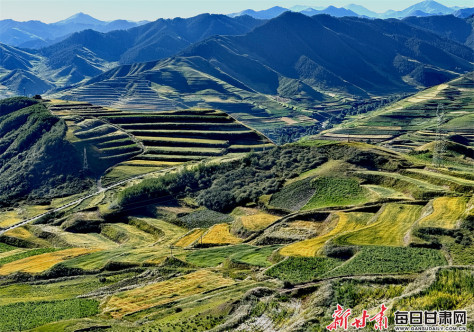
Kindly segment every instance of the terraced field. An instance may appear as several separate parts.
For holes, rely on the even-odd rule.
[[[384,206],[383,210],[374,222],[363,228],[349,232],[339,236],[335,239],[335,243],[342,245],[373,245],[396,246],[402,246],[407,243],[404,239],[408,232],[421,215],[423,205],[395,204],[391,203]]]
[[[215,245],[236,244],[242,242],[242,239],[235,236],[230,233],[230,226],[227,224],[217,224],[212,227],[203,235],[202,242],[203,245]]]
[[[67,249],[60,251],[38,255],[22,259],[9,263],[5,264],[0,267],[0,275],[6,275],[17,272],[38,273],[45,271],[58,263],[72,258],[96,251],[97,250],[82,248],[74,248],[70,249]]]
[[[440,197],[433,200],[433,213],[432,213],[419,221],[417,226],[424,227],[438,227],[443,228],[452,229],[456,228],[458,223],[461,219],[461,216],[465,213],[467,205],[467,197]]]
[[[132,76],[129,76],[118,79],[112,79],[72,90],[67,96],[68,99],[81,101],[85,101],[99,105],[113,107],[117,109],[130,109],[131,104],[136,109],[147,111],[168,110],[176,107],[177,103],[168,99],[160,97],[156,91],[152,89],[149,81],[140,79]]]
[[[333,129],[324,132],[319,136],[324,139],[335,140],[369,141],[386,146],[398,151],[409,152],[436,139],[437,131],[437,112],[443,113],[443,120],[440,128],[441,134],[448,138],[453,135],[461,136],[474,147],[474,78],[472,73],[444,84],[433,87],[420,92],[413,96],[378,110],[355,116]]]
[[[337,220],[335,226],[328,232],[320,236],[299,242],[294,243],[285,247],[280,250],[280,254],[284,256],[290,256],[313,257],[317,255],[322,255],[321,250],[327,242],[335,237],[340,235],[345,232],[350,232],[364,227],[374,214],[368,213],[351,212],[347,213],[339,212],[341,213],[337,213]]]
[[[109,299],[105,305],[104,311],[115,318],[119,318],[127,314],[175,301],[200,293],[227,286],[234,284],[233,279],[225,278],[208,270],[201,270],[187,275],[160,282],[132,290],[123,292],[116,294]]]
[[[64,117],[69,128],[68,139],[79,147],[88,159],[89,166],[99,174],[108,169],[103,181],[104,185],[137,175],[147,173],[188,162],[194,162],[207,158],[223,156],[229,153],[244,153],[272,148],[273,144],[261,134],[241,124],[225,113],[220,111],[208,109],[198,109],[145,112],[139,108],[135,111],[111,109],[80,102],[54,101],[48,107],[54,114]]]
[[[241,222],[242,222],[243,227],[249,230],[254,230],[252,231],[258,230],[265,229],[280,217],[266,213],[261,212],[257,212],[257,213],[239,217]]]
[[[204,233],[204,230],[200,229],[194,229],[183,237],[178,240],[174,245],[174,246],[181,247],[185,248],[191,245],[195,242],[199,240]]]
[[[442,186],[433,184],[427,181],[422,180],[409,176],[408,172],[406,176],[398,173],[367,171],[361,171],[356,174],[361,177],[374,184],[379,185],[385,188],[392,188],[406,195],[410,195],[416,198],[429,197],[435,195],[440,195],[446,192],[448,189]]]
[[[0,239],[0,331],[23,330],[27,327],[39,331],[92,331],[97,329],[120,331],[212,331],[216,326],[223,331],[291,330],[296,326],[320,332],[329,324],[328,303],[336,303],[359,310],[363,306],[372,310],[381,303],[403,303],[403,309],[415,303],[426,309],[463,310],[471,307],[472,272],[467,265],[472,263],[473,240],[470,223],[473,203],[470,170],[429,167],[415,163],[410,156],[362,143],[344,143],[309,141],[278,147],[258,154],[221,156],[242,136],[251,135],[248,129],[215,111],[203,110],[151,114],[93,108],[79,111],[62,110],[67,121],[73,121],[72,126],[103,121],[91,131],[80,129],[80,135],[107,134],[111,127],[144,145],[143,152],[113,168],[117,179],[127,176],[119,169],[127,167],[153,171],[162,162],[171,168],[183,161],[146,160],[147,156],[181,156],[207,158],[200,167],[188,167],[182,172],[157,173],[102,192],[55,216],[7,231]],[[178,137],[184,115],[191,117],[189,136],[195,136],[206,124],[197,118],[216,119],[209,132],[215,135],[220,124],[232,133],[227,137]],[[176,124],[169,142],[191,141],[196,145],[145,145],[149,141],[166,141],[160,136],[147,136],[149,130],[158,135],[169,129],[148,129],[153,126]],[[134,196],[137,207],[121,206],[120,197],[131,188],[141,195]],[[44,211],[75,199],[68,197],[55,199],[49,206],[32,206],[31,210]],[[446,284],[441,293],[423,293],[437,280]],[[22,216],[20,207],[3,214],[4,220]],[[232,204],[222,209],[213,203],[222,197]],[[169,189],[167,201],[153,201],[153,197],[160,194]],[[88,138],[78,138],[71,130],[69,138],[79,144]],[[448,230],[431,229],[422,234],[425,227],[442,227]],[[448,268],[465,272],[444,273]],[[135,119],[136,124],[127,124],[124,119]],[[232,159],[231,168],[223,159]],[[103,149],[115,146],[110,141]],[[230,147],[221,148],[222,141]]]

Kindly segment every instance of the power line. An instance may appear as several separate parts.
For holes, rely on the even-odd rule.
[[[436,112],[437,122],[436,132],[436,136],[433,148],[433,157],[432,162],[433,166],[440,167],[443,163],[443,156],[445,152],[446,148],[446,136],[444,132],[441,127],[444,122],[445,116],[445,111],[442,105],[438,104]]]

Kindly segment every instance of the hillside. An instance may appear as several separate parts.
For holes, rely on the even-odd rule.
[[[47,103],[49,110],[55,115],[64,119],[68,129],[67,139],[74,144],[79,151],[87,151],[90,172],[102,178],[102,184],[107,185],[145,173],[153,172],[187,163],[197,162],[204,159],[226,156],[230,157],[245,153],[264,150],[272,147],[273,143],[256,131],[243,125],[222,111],[210,109],[193,109],[159,112],[122,111],[79,102],[53,101]]]
[[[438,152],[445,163],[450,164],[455,158],[462,164],[466,159],[466,166],[474,157],[474,138],[473,134],[474,100],[474,78],[472,73],[426,90],[388,106],[375,111],[353,116],[334,128],[323,132],[320,137],[326,139],[359,141],[376,143],[398,151],[409,152],[421,158],[431,159]]]
[[[465,19],[453,16],[454,15],[447,15],[443,16],[417,17],[410,17],[403,19],[404,23],[436,33],[442,37],[447,38],[474,49],[474,24],[472,19]]]
[[[401,154],[367,144],[304,140],[299,143],[271,149],[218,163],[206,161],[197,166],[184,166],[110,189],[64,210],[61,214],[44,217],[40,222],[8,230],[1,236],[0,277],[1,311],[0,330],[7,331],[22,328],[45,330],[100,329],[106,331],[212,331],[272,329],[279,331],[323,330],[332,321],[331,316],[337,303],[353,310],[355,318],[364,308],[372,315],[379,311],[382,302],[388,307],[387,316],[392,317],[395,310],[430,310],[435,307],[445,310],[468,310],[468,318],[472,315],[473,256],[472,211],[474,182],[465,175],[446,168],[434,168]],[[0,213],[1,218],[10,221],[15,210]],[[441,296],[450,298],[450,302],[438,304]]]
[[[103,33],[89,29],[74,33],[55,44],[40,36],[47,28],[36,21],[37,34],[20,30],[33,22],[11,26],[5,36],[44,41],[49,46],[36,50],[0,44],[0,96],[16,96],[0,100],[0,332],[252,332],[395,331],[413,328],[396,317],[411,311],[410,326],[420,330],[414,319],[418,313],[430,330],[443,324],[445,330],[474,331],[474,85],[473,18],[460,18],[464,11],[427,0],[403,10],[376,14],[359,5],[322,8],[299,6],[258,11],[248,10],[231,16],[204,14],[189,18],[162,19],[126,30]],[[109,24],[81,13],[54,24],[68,29]],[[115,15],[123,4],[107,2],[106,10]],[[406,19],[373,19],[357,15],[398,17]],[[337,315],[347,316],[347,330]],[[440,320],[452,313],[453,323]],[[113,21],[118,28],[131,22]],[[434,312],[439,320],[430,325]]]
[[[66,127],[65,122],[50,114],[46,108],[35,100],[24,98],[13,98],[0,101],[0,205],[11,206],[15,200],[24,198],[45,200],[62,195],[66,195],[83,191],[90,185],[81,170],[81,156],[75,148],[65,139]]]
[[[250,89],[267,94],[296,95],[321,101],[320,93],[343,93],[354,96],[363,96],[413,91],[417,85],[429,86],[449,79],[472,68],[472,50],[430,33],[428,23],[416,27],[391,20],[369,20],[351,17],[337,18],[321,15],[310,18],[298,13],[287,12],[267,23],[245,16],[230,18],[226,16],[205,14],[186,19],[160,20],[125,31],[115,31],[105,34],[89,30],[74,34],[62,42],[32,53],[10,47],[10,56],[1,61],[6,75],[12,70],[11,63],[23,63],[31,75],[58,87],[62,87],[79,82],[83,83],[89,78],[108,70],[117,64],[156,60],[173,55],[189,47],[178,56],[162,61],[180,61],[184,59],[196,69],[201,69],[201,57],[206,61],[205,65],[240,81]],[[451,24],[442,24],[434,31],[441,36],[453,35]],[[6,83],[4,93],[22,93],[22,86]],[[470,45],[470,36],[463,40],[465,33],[464,29],[460,36],[453,39]],[[201,41],[214,35],[241,35],[246,36],[216,37]],[[128,67],[116,67],[115,71],[124,71]],[[350,55],[351,62],[345,62],[345,55]],[[25,61],[26,55],[36,61]],[[215,74],[206,70],[206,76]],[[383,73],[379,73],[377,68],[383,68]],[[307,29],[311,34],[302,33]],[[146,64],[141,67],[151,69]]]

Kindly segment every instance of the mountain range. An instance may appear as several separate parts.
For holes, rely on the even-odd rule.
[[[456,73],[472,70],[472,49],[474,45],[474,18],[463,19],[451,15],[407,18],[402,21],[392,20],[385,21],[350,17],[335,19],[336,14],[309,17],[300,13],[285,12],[271,21],[252,18],[248,15],[232,17],[224,15],[203,14],[187,19],[162,19],[126,30],[119,30],[103,33],[89,29],[73,34],[59,43],[36,50],[23,49],[0,44],[0,95],[5,96],[25,93],[32,94],[42,93],[55,88],[63,88],[76,84],[86,84],[88,80],[117,66],[155,61],[178,55],[178,60],[171,58],[168,62],[180,63],[185,59],[185,63],[193,68],[206,63],[204,72],[215,78],[216,70],[232,78],[230,85],[234,86],[237,79],[249,91],[268,94],[298,95],[317,99],[321,99],[320,93],[329,90],[360,96],[409,90],[415,87],[429,86],[451,78]],[[301,20],[286,28],[281,28],[295,16]],[[246,41],[251,39],[259,40],[248,45]],[[124,67],[118,67],[115,71],[122,72]],[[95,22],[92,18],[81,22]],[[211,37],[215,35],[237,37]],[[387,44],[382,49],[380,42]]]
[[[0,44],[0,66],[7,75],[0,78],[0,84],[5,85],[17,93],[43,93],[53,85],[62,86],[72,84],[97,75],[120,64],[124,64],[161,59],[178,53],[193,43],[217,34],[232,35],[245,33],[264,22],[247,16],[235,18],[219,15],[202,14],[192,18],[184,19],[178,18],[170,20],[162,19],[127,30],[118,30],[107,33],[98,32],[90,29],[75,33],[59,43],[37,50],[25,50]]]
[[[286,11],[291,11],[300,12],[306,15],[311,16],[319,14],[327,14],[338,17],[349,16],[359,16],[384,19],[391,18],[403,18],[412,16],[416,16],[420,17],[436,15],[453,15],[457,17],[465,18],[474,14],[474,8],[466,8],[448,7],[432,0],[426,0],[400,11],[390,10],[383,13],[377,13],[357,4],[352,4],[339,8],[332,6],[325,8],[301,6],[295,6],[288,9],[279,6],[264,10],[258,11],[250,9],[242,11],[238,13],[228,14],[232,17],[247,15],[260,19],[271,19],[281,14]]]
[[[59,42],[74,33],[88,29],[92,29],[101,32],[107,32],[115,30],[123,30],[138,26],[147,23],[147,21],[135,22],[124,20],[116,20],[108,22],[99,20],[94,18],[89,15],[82,13],[78,13],[64,20],[48,24],[35,20],[23,22],[8,19],[0,21],[0,43],[2,43],[17,47],[38,49]]]
[[[308,105],[329,100],[335,95],[362,97],[377,96],[409,92],[446,81],[461,73],[471,71],[474,60],[472,49],[423,29],[418,28],[398,20],[373,20],[353,17],[337,18],[326,15],[306,16],[300,13],[286,12],[244,35],[236,36],[216,36],[194,44],[175,56],[158,61],[119,66],[71,89],[59,92],[58,96],[69,99],[76,99],[109,105],[117,103],[126,108],[152,92],[159,98],[188,106],[217,107],[230,112],[242,112],[244,106],[239,107],[239,102],[259,103],[259,98],[266,96],[277,96],[294,100],[307,101]]]
[[[121,19],[108,22],[99,20],[81,12],[61,21],[49,24],[34,20],[22,22],[9,19],[0,20],[0,43],[22,48],[38,49],[52,45],[65,39],[74,33],[90,29],[104,33],[116,30],[125,30],[148,23],[148,21],[133,22]],[[350,4],[340,8],[330,6],[326,8],[310,6],[297,5],[288,9],[278,6],[258,11],[251,9],[227,15],[231,17],[235,17],[248,15],[254,18],[266,20],[274,18],[287,11],[300,12],[309,16],[320,14],[327,14],[338,17],[349,16],[359,16],[375,18],[403,18],[411,16],[417,16],[422,17],[436,15],[446,15],[451,14],[457,17],[466,18],[474,14],[474,8],[447,7],[433,0],[426,0],[400,11],[389,10],[383,13],[377,13],[357,4]]]

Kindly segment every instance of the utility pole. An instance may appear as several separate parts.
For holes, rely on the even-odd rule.
[[[444,121],[445,116],[445,112],[443,107],[439,104],[438,104],[436,113],[437,121],[436,134],[435,143],[433,147],[433,158],[432,162],[433,166],[440,167],[443,161],[443,155],[446,148],[446,144],[445,135],[441,128]]]
[[[84,147],[84,151],[83,156],[84,154],[83,169],[84,171],[89,169],[87,157],[87,154],[86,147]]]

